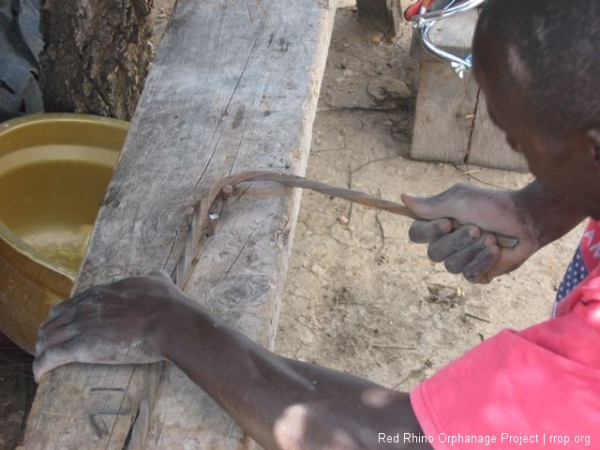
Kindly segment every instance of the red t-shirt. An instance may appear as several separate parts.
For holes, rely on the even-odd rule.
[[[434,449],[562,449],[600,448],[600,350],[597,346],[600,341],[600,268],[596,264],[585,279],[557,303],[554,318],[520,332],[506,330],[487,340],[425,381],[411,392],[411,403],[425,435]],[[596,245],[584,235],[581,247]],[[600,230],[594,237],[594,241],[600,240]]]

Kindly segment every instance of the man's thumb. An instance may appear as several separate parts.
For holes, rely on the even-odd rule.
[[[422,197],[412,194],[403,193],[401,196],[403,203],[418,216],[427,220],[431,220],[445,217],[444,211],[441,207],[440,202],[434,197]]]

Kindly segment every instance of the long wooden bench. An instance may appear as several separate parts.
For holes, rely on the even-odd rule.
[[[312,127],[334,19],[335,5],[328,0],[192,0],[179,2],[159,50],[91,238],[89,249],[80,273],[77,290],[159,268],[172,270],[182,251],[182,243],[189,232],[186,219],[192,206],[214,181],[229,174],[250,169],[270,169],[304,175],[311,138]],[[28,449],[235,449],[250,446],[240,431],[214,402],[172,365],[130,366],[72,365],[58,369],[42,380],[28,422],[24,446]],[[299,193],[288,188],[267,185],[253,189],[228,204],[215,236],[206,241],[193,274],[185,286],[187,294],[266,347],[273,347],[282,291],[299,204]]]

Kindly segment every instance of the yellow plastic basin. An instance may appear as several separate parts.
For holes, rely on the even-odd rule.
[[[74,114],[39,114],[0,123],[0,330],[27,351],[33,352],[39,326],[45,319],[51,306],[69,296],[87,247],[90,235],[128,129],[128,122],[94,116]]]

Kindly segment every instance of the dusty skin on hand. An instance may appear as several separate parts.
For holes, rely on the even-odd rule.
[[[472,283],[488,283],[495,277],[509,272],[517,268],[540,247],[537,230],[528,211],[520,207],[515,198],[516,192],[489,190],[463,184],[457,184],[446,191],[432,197],[424,198],[405,194],[402,198],[405,204],[418,215],[430,221],[415,221],[409,231],[409,237],[414,243],[428,243],[428,255],[434,262],[444,262],[446,268],[450,273],[461,274]],[[495,236],[481,230],[488,230],[517,238],[519,242],[514,249],[502,248],[498,246]],[[454,219],[465,225],[453,231],[450,219]]]
[[[171,281],[164,271],[156,271],[144,276],[125,279],[109,285],[95,286],[53,307],[46,322],[39,331],[34,368],[35,379],[39,382],[43,375],[57,367],[70,363],[135,364],[153,363],[164,359],[160,349],[162,337],[158,323],[173,311],[183,311],[188,307],[195,307]]]

